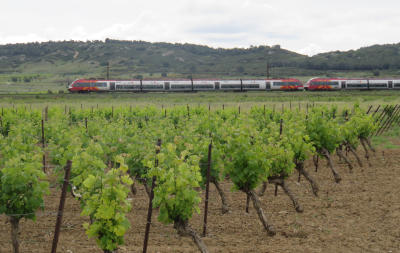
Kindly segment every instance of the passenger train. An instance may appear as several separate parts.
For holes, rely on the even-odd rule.
[[[297,79],[264,79],[252,80],[238,79],[234,80],[214,79],[181,79],[159,80],[101,80],[79,79],[71,83],[67,89],[71,92],[77,92],[81,93],[88,92],[126,91],[135,92],[182,91],[180,92],[191,91],[255,91],[278,90],[303,90],[303,84]]]
[[[76,80],[69,85],[68,90],[74,93],[103,92],[179,92],[210,91],[272,91],[276,90],[291,91],[307,90],[311,91],[342,90],[400,90],[400,79],[387,78],[383,79],[370,79],[356,78],[352,79],[346,78],[311,78],[304,86],[298,79],[290,78],[285,79],[230,79],[180,79],[158,80],[110,80],[80,79]]]

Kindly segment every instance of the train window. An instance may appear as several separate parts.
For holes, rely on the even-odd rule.
[[[107,83],[103,82],[96,82],[98,83],[93,83],[93,87],[107,87]]]
[[[377,87],[375,88],[383,87],[387,87],[387,83],[373,83],[371,84],[370,82],[369,87]]]
[[[173,89],[191,89],[191,85],[179,84],[172,84],[171,87]]]
[[[339,82],[335,82],[328,81],[324,82],[312,82],[312,85],[323,85],[323,86],[327,85],[332,86],[339,86]]]
[[[231,89],[237,88],[241,88],[241,84],[223,84],[222,83],[221,88],[233,88]]]
[[[90,87],[90,83],[76,83],[75,82],[74,87]]]
[[[273,82],[273,85],[276,86],[296,86],[301,85],[297,82]]]
[[[146,89],[163,89],[164,88],[163,85],[143,85],[143,88]]]
[[[352,88],[367,87],[367,84],[361,84],[357,83],[359,84],[355,83],[357,84],[352,83],[348,83],[347,86],[347,87]]]
[[[195,90],[196,89],[212,89],[215,87],[211,84],[206,84],[202,85],[195,85],[193,86]]]
[[[258,88],[261,86],[258,84],[247,84],[243,85],[245,88]]]
[[[117,90],[126,89],[139,89],[140,87],[140,85],[117,85],[116,88]]]

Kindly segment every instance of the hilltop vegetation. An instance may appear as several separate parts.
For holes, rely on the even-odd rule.
[[[115,78],[134,78],[189,77],[199,78],[204,77],[265,77],[268,65],[270,77],[298,77],[306,79],[311,76],[359,76],[400,75],[400,44],[378,45],[345,52],[338,51],[320,54],[311,57],[282,49],[279,45],[271,46],[258,46],[247,48],[240,48],[226,49],[190,44],[153,43],[141,41],[121,41],[108,39],[104,41],[69,41],[17,44],[0,45],[0,91],[5,90],[4,85],[13,85],[12,89],[23,90],[36,84],[45,85],[45,89],[59,89],[58,85],[63,88],[67,82],[79,77],[106,77],[106,66],[110,63],[110,77]]]
[[[276,67],[296,67],[298,63],[306,59],[306,56],[282,49],[278,46],[271,47],[267,46],[252,47],[248,49],[216,49],[205,46],[186,44],[154,43],[139,41],[127,41],[108,40],[104,41],[94,41],[82,42],[74,41],[16,44],[0,46],[1,67],[3,72],[31,70],[33,72],[50,70],[55,73],[72,74],[82,75],[96,73],[96,71],[103,71],[109,61],[115,74],[130,73],[146,73],[153,74],[162,72],[186,74],[199,73],[215,73],[225,75],[239,74],[244,75],[264,75],[267,62]],[[77,68],[71,68],[71,64],[78,66]]]

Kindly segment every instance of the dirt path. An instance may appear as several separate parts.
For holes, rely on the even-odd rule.
[[[274,197],[274,187],[268,186],[266,193],[261,201],[267,216],[275,226],[278,232],[275,237],[268,237],[257,217],[255,210],[251,206],[249,215],[245,213],[246,197],[244,193],[230,191],[231,183],[227,181],[222,183],[232,211],[224,216],[220,211],[220,200],[214,187],[210,188],[209,234],[204,240],[211,252],[394,252],[400,252],[400,152],[396,150],[385,150],[383,158],[381,150],[373,160],[370,168],[364,160],[364,168],[359,168],[355,160],[351,160],[355,167],[354,172],[350,174],[346,165],[341,163],[335,158],[334,162],[343,179],[340,184],[334,183],[330,170],[326,166],[326,161],[321,162],[319,171],[315,173],[312,163],[308,162],[305,167],[320,185],[320,197],[314,197],[308,183],[303,179],[298,184],[296,173],[289,179],[288,183],[304,208],[304,213],[300,214],[296,213],[289,199],[280,188],[277,197]],[[53,187],[51,196],[46,197],[45,215],[40,214],[36,222],[29,221],[21,223],[21,252],[50,252],[60,191]],[[58,252],[101,252],[97,247],[95,241],[87,238],[81,224],[88,220],[80,215],[80,204],[70,196],[68,196],[58,248]],[[166,226],[157,221],[156,217],[158,213],[155,209],[149,244],[149,252],[198,252],[190,238],[180,238],[171,225]],[[133,208],[129,217],[132,227],[125,237],[126,245],[121,247],[119,252],[141,252],[142,248],[148,200],[143,188],[139,186],[138,194],[133,197]],[[9,238],[10,226],[3,214],[0,218],[0,253],[11,252],[11,246]],[[201,232],[202,224],[202,214],[193,216],[191,224],[196,231]]]

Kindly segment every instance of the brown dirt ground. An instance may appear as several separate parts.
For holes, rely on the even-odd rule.
[[[313,197],[309,184],[303,179],[297,184],[297,172],[288,180],[291,189],[295,193],[304,209],[304,214],[296,213],[288,197],[280,189],[277,197],[274,197],[274,187],[270,186],[261,201],[268,218],[277,228],[277,236],[269,237],[264,230],[252,205],[249,214],[245,213],[246,197],[244,193],[230,191],[232,184],[227,181],[222,183],[227,195],[231,210],[228,214],[222,215],[220,211],[220,200],[215,189],[211,184],[208,235],[204,240],[211,252],[400,252],[400,152],[396,150],[379,150],[371,160],[371,167],[363,158],[364,168],[357,167],[353,158],[354,172],[350,174],[346,165],[341,163],[335,158],[335,164],[343,180],[339,185],[335,183],[325,161],[320,162],[320,169],[316,174],[310,161],[306,168],[320,185],[320,197]],[[58,252],[76,253],[81,252],[101,252],[93,239],[88,239],[82,227],[82,223],[87,221],[86,217],[81,217],[79,203],[68,195],[58,248]],[[39,214],[37,222],[23,221],[21,225],[21,252],[50,252],[56,216]],[[157,210],[154,210],[148,252],[197,252],[197,248],[190,238],[182,238],[178,236],[172,225],[164,225],[157,221]],[[125,246],[121,246],[119,252],[141,252],[142,248],[148,201],[143,187],[139,186],[137,195],[133,197],[133,208],[129,216],[132,227],[125,237]],[[0,218],[0,253],[11,252],[10,233],[10,226],[3,214]],[[56,212],[59,203],[60,189],[52,188],[51,195],[46,198],[46,212]],[[200,234],[202,227],[202,214],[193,216],[190,223]],[[201,203],[201,209],[205,204]]]

